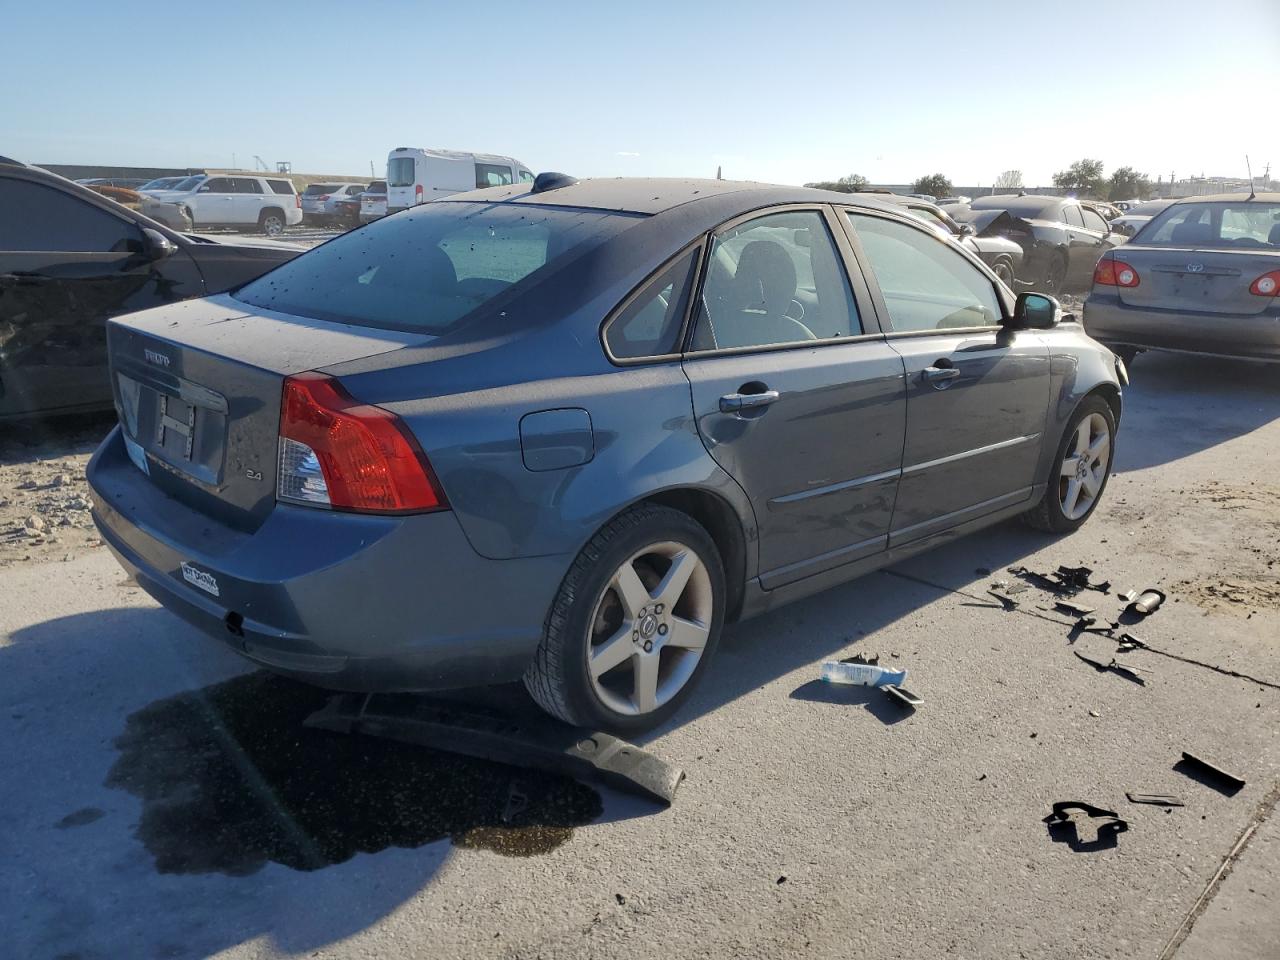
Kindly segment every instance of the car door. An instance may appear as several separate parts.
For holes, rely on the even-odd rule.
[[[1112,230],[1105,218],[1093,209],[1081,207],[1081,215],[1083,219],[1085,232],[1089,239],[1088,253],[1080,259],[1081,273],[1080,278],[1083,285],[1091,284],[1094,270],[1101,255],[1115,244],[1112,238]]]
[[[905,360],[907,421],[902,470],[889,541],[891,547],[926,537],[1031,497],[1049,402],[1049,353],[1046,345],[1033,331],[1013,331],[1000,325],[1010,306],[988,273],[958,247],[928,231],[890,216],[863,211],[846,213],[889,343]]]
[[[234,222],[235,194],[230,177],[212,177],[200,185],[190,202],[193,219],[197,224],[207,224],[226,225]]]
[[[1087,285],[1091,279],[1093,269],[1101,252],[1101,235],[1086,228],[1084,216],[1085,209],[1074,203],[1067,203],[1061,208],[1068,240],[1068,259],[1067,280],[1068,286],[1077,287]]]
[[[905,428],[903,362],[880,335],[861,276],[846,273],[848,242],[826,207],[797,207],[750,215],[722,226],[709,243],[683,367],[690,383],[699,433],[710,455],[742,487],[753,506],[758,528],[758,564],[762,587],[770,589],[883,550],[892,516]]]
[[[244,177],[229,177],[233,191],[232,218],[229,222],[239,225],[252,225],[257,223],[263,204],[264,191],[260,182],[256,178]]]
[[[105,319],[203,292],[200,275],[190,257],[180,249],[158,264],[147,253],[147,240],[136,224],[52,186],[17,177],[0,177],[0,289],[0,417],[110,406],[111,398],[106,363]]]

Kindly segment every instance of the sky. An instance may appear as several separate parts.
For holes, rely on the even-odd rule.
[[[515,156],[535,171],[558,170],[577,176],[715,176],[795,184],[859,173],[874,183],[900,184],[939,171],[958,185],[988,185],[1002,170],[1019,169],[1027,186],[1048,185],[1054,172],[1085,156],[1159,176],[1244,176],[1246,153],[1258,175],[1269,161],[1280,179],[1280,0],[1117,0],[1085,6],[1074,0],[895,0],[871,3],[752,0],[477,2],[222,0],[207,4],[66,0],[55,6],[7,0],[0,60],[0,154],[35,163],[226,167],[290,161],[295,172],[383,175],[387,151],[399,146],[439,147]]]

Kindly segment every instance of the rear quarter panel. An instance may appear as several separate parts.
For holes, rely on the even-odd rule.
[[[1050,349],[1050,397],[1046,420],[1045,441],[1042,447],[1038,477],[1048,477],[1057,449],[1073,413],[1087,395],[1099,392],[1108,398],[1117,412],[1117,426],[1121,407],[1121,391],[1113,355],[1110,350],[1088,337],[1082,325],[1077,322],[1066,322],[1051,330],[1038,332]]]

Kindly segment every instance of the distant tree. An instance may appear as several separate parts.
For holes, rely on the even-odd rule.
[[[938,173],[921,177],[912,184],[912,192],[941,198],[951,195],[953,189],[951,181],[942,174]]]
[[[1103,161],[1091,159],[1081,159],[1072,164],[1068,169],[1054,174],[1053,182],[1056,187],[1072,192],[1098,197],[1102,197],[1108,184],[1103,178]]]
[[[1152,183],[1147,175],[1138,173],[1131,167],[1126,166],[1116,169],[1111,176],[1109,182],[1109,197],[1118,200],[1126,200],[1134,198],[1145,200],[1149,198],[1153,189]]]
[[[850,174],[833,181],[821,181],[804,184],[807,187],[848,193],[857,192],[866,188],[870,182],[859,174]]]
[[[1023,187],[1022,171],[1018,170],[1008,170],[1003,172],[996,178],[994,186],[998,191],[1016,190]]]

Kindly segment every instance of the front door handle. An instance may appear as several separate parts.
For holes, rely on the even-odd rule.
[[[960,370],[950,365],[943,366],[934,365],[926,368],[922,371],[924,379],[928,382],[935,385],[940,385],[960,377]]]
[[[781,397],[777,390],[767,390],[762,392],[749,394],[735,393],[722,396],[719,401],[720,411],[724,413],[736,413],[749,409],[766,407],[777,401]]]

